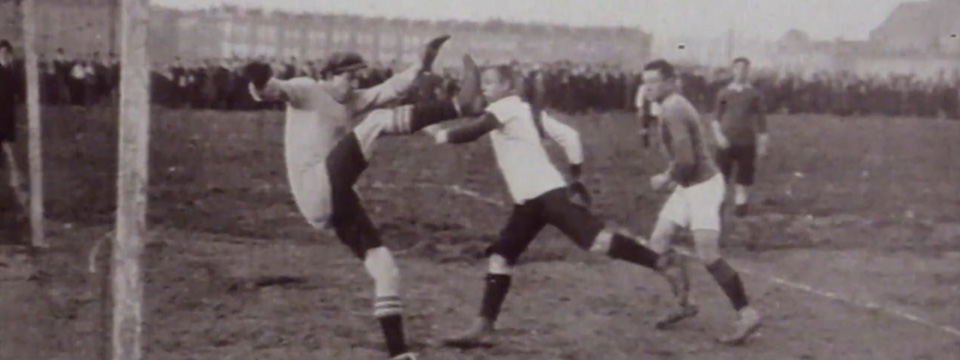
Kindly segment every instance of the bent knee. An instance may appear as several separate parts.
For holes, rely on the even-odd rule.
[[[696,253],[698,258],[705,264],[711,264],[720,259],[721,257],[719,246],[719,232],[712,230],[694,230],[694,239],[696,247]]]

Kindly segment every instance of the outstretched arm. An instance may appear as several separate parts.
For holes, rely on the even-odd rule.
[[[306,99],[311,87],[316,86],[316,81],[310,78],[304,77],[301,77],[288,80],[283,80],[275,78],[270,78],[262,87],[258,87],[254,81],[249,84],[249,90],[253,99],[259,102],[264,101],[282,101],[290,103],[290,105],[296,108],[304,107],[307,102]]]
[[[479,117],[469,120],[466,124],[449,129],[440,130],[434,135],[437,143],[444,143],[459,144],[472,142],[480,138],[484,135],[498,128],[502,124],[492,113],[485,113]]]

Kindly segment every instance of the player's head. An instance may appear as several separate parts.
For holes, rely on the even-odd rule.
[[[642,77],[646,90],[644,96],[653,101],[660,101],[667,96],[676,90],[675,82],[677,77],[675,67],[665,60],[660,59],[649,62],[645,65]]]
[[[359,86],[359,80],[358,73],[368,67],[365,61],[360,54],[352,52],[336,52],[330,56],[321,70],[321,77],[330,83],[334,92],[334,96],[339,101],[343,101],[350,96]]]
[[[12,62],[13,58],[13,50],[12,46],[10,42],[6,40],[0,40],[0,58],[4,63],[8,63]]]
[[[732,72],[734,77],[734,81],[742,83],[747,81],[749,75],[750,63],[749,59],[743,57],[739,57],[734,59],[732,65]]]
[[[483,71],[481,78],[481,87],[484,98],[490,103],[494,102],[508,96],[513,95],[513,70],[511,66],[507,65],[501,65],[488,68]]]

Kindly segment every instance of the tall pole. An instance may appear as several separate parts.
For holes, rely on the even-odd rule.
[[[728,25],[727,48],[727,52],[726,56],[728,61],[734,57],[735,45],[735,20],[732,12],[728,21]]]
[[[110,22],[108,37],[109,38],[108,51],[110,53],[116,53],[116,51],[118,40],[117,38],[118,28],[120,25],[119,21],[114,20]],[[118,19],[120,11],[120,0],[108,0],[109,8],[109,19]]]
[[[120,46],[121,60],[119,136],[118,196],[115,234],[111,254],[113,313],[112,326],[112,360],[140,360],[142,356],[142,316],[143,276],[141,266],[141,257],[145,246],[147,200],[149,136],[150,123],[148,61],[146,44],[149,16],[149,0],[122,0]]]
[[[48,245],[44,236],[43,178],[42,160],[41,111],[39,99],[39,82],[38,59],[36,52],[36,0],[26,0],[22,3],[24,34],[24,46],[25,58],[28,128],[28,159],[30,192],[29,206],[32,246],[45,249]]]

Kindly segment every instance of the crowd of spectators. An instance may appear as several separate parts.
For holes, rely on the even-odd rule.
[[[757,69],[753,74],[753,83],[765,96],[767,111],[794,114],[831,114],[839,116],[874,115],[960,119],[960,73],[943,71],[934,78],[923,78],[909,74],[858,75],[848,72],[824,72],[801,74]],[[635,97],[641,78],[639,71],[628,71],[616,66],[580,64],[568,61],[541,64],[513,63],[518,76],[517,89],[526,97],[557,111],[573,114],[636,110]],[[176,60],[169,64],[153,64],[151,71],[151,93],[154,104],[176,108],[235,110],[255,110],[280,106],[276,104],[257,104],[250,98],[242,68],[250,59],[235,58],[188,61]],[[120,72],[118,58],[113,54],[94,53],[86,57],[67,57],[61,49],[52,59],[40,58],[41,102],[48,105],[95,106],[115,101]],[[730,81],[729,72],[722,68],[682,67],[680,82],[684,93],[701,111],[710,112],[717,92]],[[444,68],[424,78],[408,99],[450,96],[457,90],[458,69]],[[278,77],[308,76],[318,79],[322,60],[270,59]],[[399,63],[372,63],[359,77],[360,87],[368,87],[380,83],[401,69]]]

